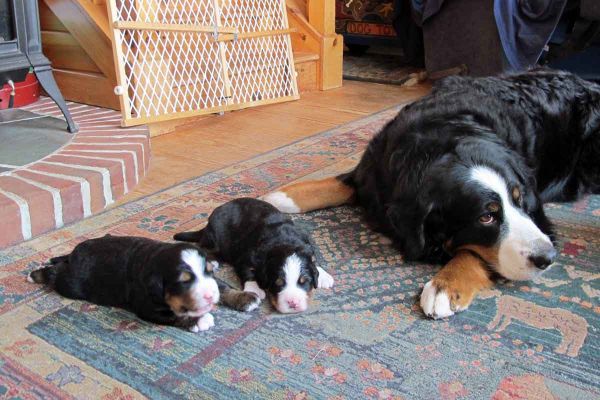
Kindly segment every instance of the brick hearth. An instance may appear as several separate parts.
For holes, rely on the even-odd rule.
[[[69,143],[51,154],[37,161],[0,174],[0,220],[3,224],[0,234],[0,249],[81,219],[103,210],[132,189],[147,172],[150,156],[149,133],[147,127],[120,128],[120,113],[112,110],[70,102],[69,107],[73,118],[80,128]],[[60,117],[61,113],[50,99],[42,97],[38,102],[22,109],[39,114]]]

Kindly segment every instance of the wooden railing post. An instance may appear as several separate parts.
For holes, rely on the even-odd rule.
[[[335,33],[335,0],[307,0],[307,6],[308,22],[321,34],[320,55],[319,87],[321,91],[342,86],[343,58],[343,37]]]
[[[335,34],[335,0],[307,0],[308,19],[312,26],[323,35],[330,35]]]

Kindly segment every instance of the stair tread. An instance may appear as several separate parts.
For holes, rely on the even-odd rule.
[[[316,53],[306,52],[298,52],[294,51],[293,54],[295,63],[300,63],[319,60],[320,56]]]
[[[110,31],[110,26],[108,18],[108,11],[104,2],[100,2],[99,0],[77,0],[77,2],[83,9],[87,15],[98,27],[105,35],[107,38],[111,38]]]

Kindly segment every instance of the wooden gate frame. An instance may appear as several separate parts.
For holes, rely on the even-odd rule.
[[[109,22],[112,34],[112,44],[115,63],[117,83],[115,94],[119,96],[122,116],[121,126],[131,126],[214,113],[220,113],[252,107],[300,99],[290,36],[297,29],[289,29],[285,0],[269,0],[278,2],[282,12],[282,23],[285,29],[278,29],[259,31],[245,31],[236,27],[227,27],[222,24],[222,2],[232,0],[195,0],[199,2],[212,2],[215,25],[179,24],[158,22],[124,21],[119,18],[117,4],[117,0],[107,0]],[[149,116],[137,116],[132,114],[131,101],[128,91],[134,89],[127,84],[127,79],[123,49],[123,43],[120,39],[122,30],[157,32],[174,32],[211,35],[212,40],[217,43],[223,81],[223,90],[225,94],[225,104],[201,109],[179,111],[179,112]],[[284,36],[283,40],[287,48],[285,61],[289,69],[290,93],[284,96],[264,99],[255,99],[238,103],[232,102],[232,93],[233,89],[229,75],[230,65],[226,57],[226,49],[227,43],[238,43],[245,40],[277,36]],[[156,8],[161,0],[142,0],[146,4],[154,3]],[[257,0],[240,0],[251,2]],[[118,0],[122,1],[137,1],[135,0]]]

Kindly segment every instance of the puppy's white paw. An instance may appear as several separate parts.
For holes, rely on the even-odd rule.
[[[254,310],[258,308],[261,303],[261,300],[256,293],[247,291],[240,291],[242,292],[235,291],[237,294],[229,296],[231,300],[225,303],[224,303],[236,310],[244,312],[249,312]]]
[[[215,325],[214,321],[214,317],[210,313],[206,313],[201,317],[198,320],[195,325],[193,325],[190,329],[190,331],[195,332],[204,331],[208,330]]]
[[[434,319],[446,318],[455,314],[451,307],[450,300],[447,294],[444,290],[440,290],[429,280],[424,287],[420,299],[420,304],[423,311],[426,315]]]
[[[328,289],[333,287],[334,283],[334,278],[328,273],[323,269],[321,267],[317,267],[319,274],[317,287],[320,288]]]
[[[256,281],[248,281],[246,282],[245,282],[243,291],[247,292],[251,292],[254,293],[262,300],[266,297],[266,293],[259,287]]]
[[[243,311],[245,312],[249,312],[254,310],[258,308],[259,307],[261,303],[261,299],[258,297],[257,296],[256,300],[250,303],[248,303]]]

